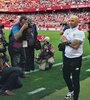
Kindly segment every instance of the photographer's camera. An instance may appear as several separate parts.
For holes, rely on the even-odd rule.
[[[90,20],[89,22],[85,22],[84,24],[90,24]]]
[[[60,23],[60,25],[62,25],[66,26],[68,24],[66,23]]]
[[[32,36],[32,32],[33,22],[32,24],[29,20],[28,24],[28,28],[24,30],[23,35],[23,39],[26,40],[30,39]]]

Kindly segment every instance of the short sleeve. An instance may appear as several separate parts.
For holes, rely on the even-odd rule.
[[[85,35],[83,31],[79,31],[77,35],[76,33],[75,39],[77,39],[83,41],[85,40]]]
[[[63,36],[67,36],[68,30],[69,29],[65,30]]]
[[[12,31],[13,34],[17,34],[15,33],[19,32],[19,30],[18,25],[14,25],[16,26],[13,26]]]

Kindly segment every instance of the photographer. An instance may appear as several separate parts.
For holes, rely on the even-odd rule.
[[[27,40],[28,45],[25,49],[26,60],[26,64],[25,71],[35,70],[33,69],[35,69],[34,64],[34,49],[36,49],[37,50],[41,48],[36,48],[35,44],[36,40],[38,42],[37,37],[37,33],[38,35],[36,26],[33,22],[32,24],[31,21],[28,17],[29,23],[29,28],[23,32],[25,33],[23,34],[27,34],[23,37],[27,38],[24,40]],[[37,43],[36,45],[39,47],[39,44]]]
[[[67,23],[60,23],[60,35],[64,35],[62,34],[66,31],[65,30],[70,28],[69,23],[69,21],[65,22]],[[62,51],[63,61],[64,64],[64,58],[65,50],[65,46],[63,44],[63,46],[59,44],[58,47],[60,52],[61,51]],[[62,66],[63,68],[63,65]],[[61,70],[62,72],[62,69]]]
[[[23,16],[21,16],[19,22],[20,23],[17,23],[13,26],[9,36],[9,47],[8,48],[11,59],[11,63],[13,67],[18,67],[18,66],[22,68],[23,72],[25,67],[26,61],[26,59],[24,53],[24,47],[27,47],[27,40],[26,42],[23,38],[24,30],[28,28],[28,21],[27,17]],[[28,77],[30,76],[28,75],[23,75],[23,77],[27,78]]]
[[[5,27],[1,25],[0,26],[0,90],[1,88],[0,93],[2,95],[7,95],[12,96],[17,95],[11,91],[14,89],[21,88],[23,84],[22,83],[21,79],[19,78],[21,77],[23,73],[22,74],[22,69],[21,69],[17,67],[18,68],[12,67],[10,67],[8,63],[9,59],[9,58],[6,53],[6,49],[7,43],[5,39],[4,33],[2,29],[3,28]]]
[[[88,37],[89,43],[90,45],[90,21],[88,22],[83,23],[86,24],[86,29],[88,33]]]
[[[63,34],[65,30],[70,28],[68,20],[66,23],[60,23],[60,35],[64,35]]]
[[[41,50],[40,55],[40,56],[42,60],[40,64],[39,65],[39,69],[42,70],[50,70],[51,69],[54,62],[54,47],[51,43],[50,45],[50,38],[48,37],[46,37],[44,41],[44,44],[42,46],[40,52]],[[49,66],[47,68],[46,66],[47,62]]]
[[[18,66],[22,67],[23,70],[26,71],[34,70],[34,44],[37,39],[37,34],[36,25],[30,22],[32,21],[28,18],[24,16],[21,16],[20,21],[19,19],[19,23],[16,23],[13,27],[9,36],[9,51],[11,58],[12,66],[16,66],[14,67]]]

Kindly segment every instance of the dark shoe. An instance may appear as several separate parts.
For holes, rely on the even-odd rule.
[[[30,72],[30,69],[26,69],[23,71],[27,72]]]
[[[52,65],[54,64],[49,64],[49,69],[52,69]]]
[[[15,96],[16,94],[9,90],[4,90],[6,91],[0,91],[0,94],[5,95],[11,96]]]
[[[29,78],[31,76],[29,75],[23,75],[22,78]]]
[[[35,67],[32,67],[31,69],[32,71],[35,70]]]
[[[46,66],[45,71],[50,70],[52,69],[48,67],[47,68]]]

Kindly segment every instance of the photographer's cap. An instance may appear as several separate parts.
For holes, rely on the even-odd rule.
[[[49,42],[50,42],[50,38],[49,37],[45,37],[44,42],[45,40]]]
[[[19,21],[21,22],[23,19],[26,20],[27,20],[27,17],[25,16],[21,16]]]

